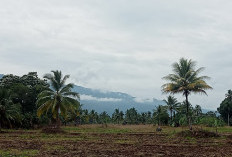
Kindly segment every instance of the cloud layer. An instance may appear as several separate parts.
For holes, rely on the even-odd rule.
[[[197,61],[199,67],[203,66],[207,69],[202,73],[213,78],[209,82],[215,89],[208,92],[208,97],[204,96],[191,96],[190,101],[194,104],[200,104],[205,108],[216,109],[224,97],[227,90],[232,88],[232,82],[231,78],[232,64],[231,60],[232,56],[231,50],[232,46],[232,19],[231,12],[232,2],[228,0],[207,0],[203,1],[189,0],[190,1],[180,0],[175,1],[169,0],[165,1],[161,0],[148,0],[144,1],[136,0],[123,0],[111,1],[105,0],[97,1],[87,0],[83,1],[75,0],[69,0],[65,1],[59,0],[42,1],[36,0],[32,1],[24,0],[15,1],[9,0],[0,2],[0,73],[11,73],[22,75],[30,71],[38,71],[40,76],[48,72],[53,69],[60,69],[66,74],[71,74],[72,81],[77,84],[92,88],[125,92],[137,97],[163,99],[167,95],[162,95],[160,88],[164,82],[161,78],[171,72],[171,64],[182,57],[190,58]],[[182,101],[184,97],[178,96],[179,100]]]

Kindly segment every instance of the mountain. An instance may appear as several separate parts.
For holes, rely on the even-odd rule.
[[[81,104],[83,104],[82,108],[85,109],[92,110],[92,109],[100,113],[104,111],[111,115],[114,111],[114,110],[118,108],[120,110],[124,111],[124,112],[128,109],[133,107],[139,112],[144,112],[151,111],[151,112],[155,109],[157,105],[163,105],[164,103],[163,101],[155,99],[149,100],[151,99],[139,99],[130,95],[125,93],[117,92],[106,91],[96,90],[75,85],[73,90],[81,95],[80,96],[81,101],[80,99]]]
[[[0,74],[0,79],[5,75],[1,74]]]

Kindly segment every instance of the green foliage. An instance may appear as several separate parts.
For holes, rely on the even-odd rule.
[[[123,118],[124,114],[121,110],[120,112],[119,109],[115,109],[114,113],[112,115],[112,119],[113,123],[114,123],[118,124],[123,122]]]
[[[4,75],[2,79],[0,79],[0,84],[1,88],[6,89],[10,91],[10,97],[11,103],[16,104],[13,106],[18,106],[14,110],[18,112],[17,120],[15,120],[11,123],[13,127],[18,127],[29,128],[33,126],[32,123],[38,124],[38,118],[35,117],[35,115],[37,108],[35,103],[37,98],[38,93],[39,93],[45,89],[48,85],[47,84],[44,80],[39,79],[36,72],[31,72],[26,75],[21,76],[23,77],[12,75],[13,74],[8,75]],[[33,119],[33,121],[31,124],[31,119]],[[29,117],[33,117],[34,118],[29,118]]]
[[[22,115],[22,120],[21,127],[24,128],[28,129],[33,128],[36,126],[34,125],[39,125],[39,119],[36,114],[36,112],[31,113],[29,112]]]
[[[219,127],[224,126],[225,123],[221,120],[215,117],[207,116],[205,116],[201,118],[199,124],[210,127]]]
[[[127,110],[125,114],[125,119],[126,123],[131,124],[138,124],[139,123],[138,118],[138,114],[136,109],[134,108],[130,108],[132,109]]]
[[[181,126],[185,126],[188,125],[188,120],[186,116],[184,114],[181,118],[180,116],[179,123]]]
[[[170,117],[171,115],[170,119],[170,123],[174,122],[173,121],[173,112],[177,110],[178,108],[179,103],[176,98],[170,95],[170,96],[167,97],[167,100],[164,100],[164,101],[166,104],[167,109],[170,111]]]
[[[196,105],[194,110],[194,114],[196,117],[201,116],[202,112],[201,106],[200,105]]]
[[[139,123],[146,124],[152,124],[153,123],[152,114],[152,113],[148,111],[149,112],[144,112],[140,114],[138,114],[138,117]]]
[[[232,124],[231,120],[232,112],[232,91],[230,90],[229,89],[227,95],[226,93],[226,98],[222,101],[219,108],[217,109],[224,121],[225,121],[229,124],[227,125],[231,125]]]
[[[167,109],[163,106],[160,105],[154,110],[153,117],[155,121],[158,125],[166,125],[168,124],[169,116],[167,112]]]
[[[89,123],[92,124],[96,124],[99,120],[99,116],[97,112],[94,111],[96,110],[91,110],[89,114]]]
[[[0,89],[0,128],[1,130],[1,126],[7,126],[11,128],[12,127],[12,123],[15,123],[20,122],[21,118],[21,109],[19,104],[14,104],[11,98],[11,94],[10,90],[5,89],[1,88]]]
[[[111,118],[105,111],[103,112],[99,115],[99,122],[102,124],[106,124],[110,122],[111,120]]]

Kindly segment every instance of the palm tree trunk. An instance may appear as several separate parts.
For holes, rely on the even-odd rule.
[[[172,115],[172,110],[170,111],[171,113],[171,122],[173,120]]]
[[[189,105],[188,98],[188,94],[189,93],[185,92],[186,102],[187,107],[186,108],[186,114],[189,125],[189,129],[192,130],[192,126],[191,121],[189,114]]]
[[[59,113],[59,107],[56,112],[57,112],[56,119],[56,128],[60,128],[60,124]]]
[[[230,126],[229,119],[230,121],[230,117],[228,112],[228,126]]]

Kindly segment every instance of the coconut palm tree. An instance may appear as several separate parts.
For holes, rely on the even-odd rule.
[[[73,86],[74,85],[70,83],[66,85],[65,83],[66,81],[69,77],[69,75],[65,75],[63,78],[61,71],[56,70],[58,71],[52,71],[51,70],[52,74],[46,74],[45,73],[44,78],[48,80],[51,87],[46,90],[42,91],[38,96],[37,104],[39,107],[37,111],[37,115],[40,117],[45,111],[46,113],[50,110],[54,119],[56,120],[56,127],[59,128],[60,122],[59,114],[60,114],[65,117],[66,117],[68,111],[75,111],[75,107],[76,108],[80,105],[79,100],[80,98],[78,93],[72,91]]]
[[[196,116],[200,116],[202,114],[202,110],[200,105],[196,105],[194,110],[195,112],[195,114]]]
[[[119,121],[121,121],[122,122],[124,118],[124,115],[123,111],[120,111],[119,114]]]
[[[153,116],[155,118],[157,118],[158,124],[159,127],[160,125],[160,123],[161,115],[163,111],[164,107],[160,105],[158,105],[154,111]]]
[[[120,113],[119,109],[115,109],[114,113],[112,115],[112,120],[118,124],[119,124],[120,120]]]
[[[169,111],[170,111],[171,121],[173,120],[173,115],[172,117],[173,113],[173,110],[174,112],[177,108],[179,104],[176,98],[170,95],[170,96],[167,97],[167,100],[163,100],[166,104]]]
[[[11,122],[14,121],[20,121],[20,105],[18,104],[14,104],[12,101],[11,96],[11,92],[9,90],[0,88],[0,132],[1,130],[2,124],[4,124],[11,127]]]
[[[206,81],[210,77],[206,76],[199,76],[200,72],[201,72],[205,69],[202,67],[196,70],[196,62],[188,59],[181,58],[180,60],[172,65],[174,73],[163,77],[163,79],[168,81],[170,81],[162,86],[162,91],[165,93],[169,93],[173,94],[182,93],[186,100],[187,105],[186,110],[187,118],[189,122],[189,126],[191,130],[191,125],[189,116],[188,112],[189,108],[189,103],[188,98],[191,92],[192,93],[201,93],[207,95],[206,90],[211,89],[213,88],[207,84]]]

